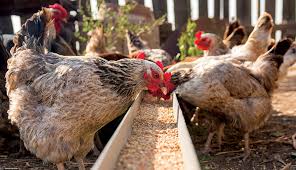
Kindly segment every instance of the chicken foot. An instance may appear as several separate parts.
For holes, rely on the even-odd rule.
[[[101,151],[102,151],[104,147],[100,139],[98,132],[96,134],[95,132],[94,141],[94,146],[93,150],[92,150],[94,155],[97,156],[99,156]]]
[[[244,149],[244,154],[237,156],[236,156],[232,158],[231,159],[231,160],[235,159],[239,159],[243,158],[243,161],[246,161],[248,157],[249,157],[251,152],[249,144],[250,144],[249,139],[249,132],[248,132],[244,134],[244,146],[245,144]]]
[[[65,170],[64,163],[60,163],[56,164],[56,165],[58,169],[59,170]]]
[[[85,170],[85,168],[84,163],[82,158],[75,157],[75,159],[78,164],[79,170]]]

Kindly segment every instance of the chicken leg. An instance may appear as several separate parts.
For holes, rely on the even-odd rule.
[[[57,167],[58,169],[59,170],[65,170],[64,164],[63,163],[60,163],[56,164]]]
[[[98,132],[96,132],[94,138],[94,146],[93,150],[92,150],[94,155],[97,156],[99,156],[101,151],[102,151],[104,147],[100,139]]]
[[[244,147],[245,151],[244,156],[243,158],[243,162],[244,161],[249,157],[250,153],[249,138],[249,132],[248,132],[244,134],[244,138],[245,148]]]
[[[85,168],[84,163],[82,158],[79,158],[75,157],[77,164],[78,162],[79,170],[85,170]]]
[[[221,150],[222,140],[223,137],[224,139],[224,130],[225,124],[224,123],[220,123],[217,131],[217,141],[219,150]]]
[[[249,157],[251,152],[250,153],[249,140],[249,132],[248,132],[244,134],[244,154],[237,156],[231,158],[231,160],[236,159],[241,159],[242,157],[243,161],[246,161],[248,157]]]
[[[205,145],[203,152],[204,153],[209,153],[211,149],[210,147],[211,143],[212,140],[215,134],[215,132],[210,132],[209,134],[206,142]]]

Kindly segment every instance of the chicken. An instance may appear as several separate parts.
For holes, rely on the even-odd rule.
[[[89,35],[90,39],[86,46],[86,50],[85,51],[86,55],[97,55],[105,53],[109,53],[108,52],[105,47],[106,45],[106,37],[105,37],[103,32],[103,28],[97,27],[97,28],[89,32],[88,33],[88,37]]]
[[[231,53],[235,55],[231,58],[235,58],[241,61],[250,61],[255,62],[258,57],[259,56],[267,51],[268,46],[270,45],[271,39],[271,34],[273,26],[274,26],[273,21],[271,15],[265,12],[259,18],[254,28],[254,29],[249,36],[247,41],[244,45],[232,47]]]
[[[105,59],[109,61],[114,60],[118,60],[126,58],[130,58],[129,57],[119,53],[112,53],[106,50],[106,37],[105,37],[103,32],[103,28],[97,27],[97,28],[89,32],[88,35],[90,38],[89,42],[87,44],[85,52],[85,56],[88,57],[100,57]]]
[[[131,58],[138,58],[139,54],[144,54],[145,59],[151,60],[155,62],[157,61],[161,61],[162,62],[164,66],[166,66],[170,65],[173,59],[167,52],[161,49],[152,49],[148,48],[145,44],[139,37],[135,35],[130,31],[128,30],[126,34],[127,40],[128,45],[129,55]]]
[[[209,56],[200,58],[193,62],[179,63],[173,66],[166,71],[169,72],[176,72],[184,69],[187,70],[193,68],[199,61],[200,60],[207,60],[205,61],[214,60],[224,60],[231,61],[238,64],[242,64],[246,62],[254,62],[260,55],[265,53],[266,52],[271,40],[271,34],[273,26],[273,20],[270,14],[269,14],[265,12],[259,18],[255,26],[246,43],[242,45],[233,47],[231,51],[231,53],[223,55],[215,56]]]
[[[228,37],[233,33],[235,29],[239,28],[241,25],[239,20],[232,20],[226,27],[225,31],[224,32],[223,39],[227,39],[227,37]]]
[[[285,72],[290,65],[296,61],[296,42],[288,49],[292,43],[291,40],[283,40],[272,49],[258,58],[251,67],[246,67],[234,63],[230,61],[216,60],[201,60],[190,70],[183,72],[177,72],[172,75],[171,81],[176,87],[175,91],[178,97],[194,106],[199,108],[200,112],[206,112],[206,116],[212,121],[209,134],[205,146],[205,152],[209,151],[212,138],[217,132],[219,148],[221,145],[221,140],[225,124],[229,125],[240,130],[244,134],[245,148],[245,152],[244,159],[246,159],[250,153],[249,140],[249,133],[259,128],[267,121],[270,116],[272,107],[271,104],[271,95],[281,72]],[[286,65],[282,65],[283,61],[289,60]]]
[[[226,54],[231,52],[230,49],[235,46],[237,45],[241,45],[246,38],[246,34],[245,30],[243,26],[240,26],[238,21],[235,22],[230,24],[226,29],[225,34],[223,40],[217,35],[212,33],[203,33],[200,31],[197,32],[195,36],[196,36],[195,42],[194,42],[197,47],[198,48],[204,51],[204,56],[216,56]]]
[[[68,13],[60,4],[55,4],[53,5],[49,5],[49,7],[53,14],[52,17],[54,21],[55,30],[57,34],[57,35],[54,41],[52,41],[50,51],[53,52],[57,53],[61,55],[69,55],[73,56],[76,55],[76,54],[72,48],[72,46],[67,42],[70,42],[70,40],[65,40],[61,33],[63,29],[66,29],[63,27],[63,23],[67,21]]]
[[[159,66],[151,61],[135,59],[124,59],[116,61],[108,61],[101,58],[89,58],[64,56],[53,53],[45,53],[46,44],[53,39],[55,29],[52,23],[51,16],[51,12],[48,8],[44,8],[35,14],[23,25],[21,30],[17,34],[14,39],[15,46],[10,50],[13,56],[8,61],[8,70],[6,74],[6,85],[7,91],[10,101],[10,105],[8,113],[12,123],[17,125],[20,131],[20,135],[27,149],[41,159],[56,164],[59,170],[64,169],[63,163],[73,157],[77,160],[80,170],[84,169],[83,159],[93,146],[94,134],[101,128],[109,122],[124,113],[141,91],[147,89],[152,93],[159,90],[166,91],[164,85],[164,76],[163,72]]]
[[[230,53],[230,49],[225,45],[223,41],[218,35],[211,33],[203,33],[200,31],[198,32],[197,32],[195,36],[196,36],[195,42],[194,42],[197,48],[203,50],[204,52],[204,56],[216,56],[225,54]]]
[[[228,37],[223,40],[223,43],[230,49],[234,47],[235,46],[237,46],[243,44],[243,43],[247,37],[245,29],[243,26],[239,26],[241,27],[236,28]]]

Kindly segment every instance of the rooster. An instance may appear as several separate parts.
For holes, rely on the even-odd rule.
[[[129,55],[131,58],[139,58],[139,54],[140,55],[145,59],[151,60],[155,62],[157,61],[161,61],[162,62],[164,66],[166,66],[170,65],[172,61],[172,57],[165,51],[161,49],[152,49],[148,48],[142,40],[137,36],[130,31],[128,29],[126,33],[127,41],[128,45]]]
[[[47,43],[54,38],[54,26],[51,17],[52,13],[48,8],[44,8],[35,14],[22,25],[22,29],[17,34],[14,39],[15,46],[11,49],[12,57],[8,62],[8,70],[6,74],[6,85],[7,91],[10,101],[10,105],[8,113],[12,123],[16,124],[20,131],[20,135],[27,149],[41,159],[56,164],[59,170],[64,169],[64,162],[74,157],[78,163],[80,170],[85,169],[83,159],[93,146],[94,134],[106,124],[122,114],[129,107],[136,97],[141,91],[146,89],[152,93],[159,90],[166,91],[164,85],[164,76],[163,72],[159,66],[151,61],[135,59],[124,59],[116,61],[108,61],[102,58],[89,58],[64,56],[53,53],[45,53],[45,48]]]
[[[176,88],[175,92],[179,98],[187,102],[192,106],[199,108],[200,112],[206,112],[206,116],[212,121],[209,134],[206,142],[204,151],[209,152],[211,141],[216,132],[218,136],[218,144],[220,149],[223,130],[225,123],[244,132],[245,149],[244,160],[250,155],[249,138],[249,133],[259,128],[267,121],[270,116],[271,110],[271,97],[273,90],[276,86],[276,82],[280,75],[284,75],[285,72],[291,64],[295,63],[296,59],[296,42],[291,46],[292,40],[283,40],[272,49],[258,58],[251,67],[246,67],[234,63],[230,61],[216,60],[199,60],[193,68],[187,71],[181,72],[177,72],[172,75],[171,82]],[[283,66],[283,59],[285,64]]]
[[[179,71],[183,69],[187,70],[193,68],[199,61],[197,60],[206,60],[204,61],[213,60],[225,60],[234,62],[240,64],[242,64],[246,62],[254,62],[260,55],[265,53],[266,52],[271,40],[271,34],[273,27],[273,20],[270,14],[269,14],[265,12],[259,18],[255,26],[246,43],[242,45],[233,47],[231,51],[231,53],[223,55],[213,56],[209,56],[200,58],[195,61],[192,62],[178,63],[174,65],[167,70],[167,72],[174,72]]]
[[[64,33],[65,28],[63,26],[66,21],[67,23],[68,13],[60,4],[52,4],[54,5],[49,5],[49,9],[51,10],[53,14],[52,17],[54,24],[55,30],[57,34],[57,35],[54,41],[52,41],[50,51],[53,52],[57,53],[61,55],[69,55],[73,56],[76,55],[74,51],[71,46],[72,45],[69,45],[70,40],[65,40],[64,36],[61,36],[66,33]]]

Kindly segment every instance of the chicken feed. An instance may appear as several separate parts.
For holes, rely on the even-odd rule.
[[[139,113],[134,120],[132,127],[132,131],[127,143],[124,147],[121,152],[115,169],[183,169],[182,157],[179,140],[176,120],[173,115],[172,103],[164,101],[156,102],[146,102],[141,103]]]

